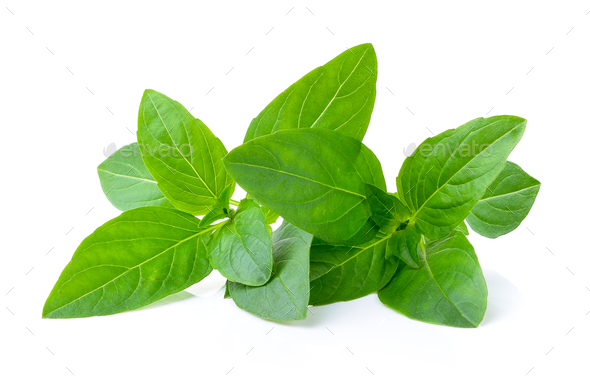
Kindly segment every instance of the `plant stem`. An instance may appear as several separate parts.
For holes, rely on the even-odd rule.
[[[225,220],[217,224],[213,225],[208,228],[207,228],[201,232],[198,233],[199,235],[207,232],[212,231],[224,225],[227,220]]]
[[[235,200],[231,199],[229,201],[231,205],[238,206],[239,204],[239,202]]]

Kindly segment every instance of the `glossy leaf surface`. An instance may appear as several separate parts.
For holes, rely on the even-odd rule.
[[[275,321],[301,320],[306,318],[310,291],[309,280],[309,258],[312,235],[285,221],[273,234],[273,249],[274,269],[273,274],[268,283],[262,286],[254,287],[230,281],[227,283],[229,294],[237,306],[262,318]]]
[[[209,245],[209,256],[213,267],[229,280],[242,283],[247,285],[258,286],[262,285],[268,281],[271,275],[272,267],[272,242],[271,235],[268,231],[264,214],[258,204],[253,199],[245,199],[240,202],[234,218],[228,221],[220,228],[214,234]]]
[[[469,235],[469,231],[467,227],[467,226],[463,220],[455,229],[461,232],[465,235]]]
[[[365,183],[371,183],[382,189],[386,189],[381,165],[373,153],[360,142],[334,131],[312,128],[314,129],[286,130],[252,140],[232,150],[224,159],[227,170],[239,185],[263,205],[269,208],[296,226],[325,240],[337,242],[351,238],[362,228],[366,226],[371,214],[365,195]],[[361,237],[355,238],[359,244],[369,240],[375,233],[361,233]]]
[[[231,193],[236,185],[224,168],[222,161],[227,152],[220,140],[215,136],[204,123],[194,117],[179,103],[162,94],[152,90],[146,90],[141,101],[138,123],[138,140],[145,164],[156,181],[160,190],[176,208],[194,215],[201,215],[209,212],[208,207],[215,205],[222,191],[229,185]]]
[[[314,243],[311,248],[311,290],[310,305],[323,305],[341,301],[347,301],[359,298],[378,291],[391,279],[398,265],[398,258],[387,256],[387,244],[388,236],[380,233],[375,238],[364,244],[356,246],[342,246]]]
[[[422,258],[423,267],[419,269],[413,269],[406,266],[397,273],[388,285],[379,292],[379,298],[386,305],[412,319],[423,321],[428,323],[467,328],[472,327],[477,327],[482,320],[487,306],[487,287],[475,253],[473,248],[465,236],[460,231],[453,231],[450,235],[442,239],[426,244]]]
[[[495,238],[508,233],[515,229],[524,219],[532,207],[540,188],[540,182],[529,175],[517,165],[508,161],[500,174],[488,188],[483,196],[472,209],[467,219],[469,226],[478,233],[486,237]]]
[[[389,252],[405,262],[404,263],[413,268],[420,268],[421,263],[418,251],[418,245],[422,235],[417,231],[413,225],[410,225],[403,230],[393,232],[388,242]]]
[[[376,94],[377,61],[374,49],[371,44],[363,44],[348,49],[325,65],[314,69],[275,98],[250,124],[244,142],[255,138],[286,129],[309,128],[322,128],[336,131],[361,141],[367,129],[373,108]]]
[[[158,188],[156,182],[150,174],[143,161],[139,147],[137,143],[133,143],[118,150],[99,165],[97,169],[102,189],[109,201],[117,208],[123,211],[143,206],[160,206],[172,208],[172,205]]]
[[[408,220],[410,216],[410,210],[395,196],[391,195],[375,186],[370,184],[366,184],[366,195],[372,214],[371,218],[380,228],[384,232],[394,232],[400,225]]]
[[[120,216],[104,224],[82,242],[63,271],[48,298],[43,309],[43,317],[54,318],[84,317],[117,313],[138,308],[185,289],[199,281],[209,274],[211,270],[203,240],[210,234],[210,229],[199,228],[199,220],[185,213],[171,209],[159,207],[143,207],[123,212]]]
[[[503,169],[507,157],[519,140],[524,132],[526,120],[513,116],[497,116],[488,118],[479,118],[471,121],[454,130],[450,130],[427,140],[418,147],[412,156],[405,160],[397,180],[398,191],[411,211],[417,229],[426,236],[434,239],[444,237],[464,220],[472,209]]]

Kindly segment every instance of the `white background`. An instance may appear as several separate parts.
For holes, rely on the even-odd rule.
[[[408,382],[550,382],[589,383],[590,297],[590,260],[588,252],[588,162],[590,87],[590,2],[400,2],[266,3],[112,2],[6,2],[0,7],[1,214],[0,319],[0,382],[9,383],[41,381],[50,383],[147,382],[313,382]],[[307,320],[283,325],[264,321],[238,309],[231,300],[222,300],[222,278],[216,273],[187,291],[144,309],[112,316],[67,320],[41,320],[43,302],[79,243],[98,226],[119,214],[102,193],[95,167],[105,159],[102,149],[115,142],[118,148],[135,140],[138,105],[144,88],[153,88],[181,102],[212,129],[230,150],[241,143],[250,120],[292,82],[351,46],[372,41],[379,60],[376,105],[365,143],[379,156],[392,192],[405,147],[479,116],[514,114],[529,119],[526,133],[510,158],[543,183],[534,208],[518,229],[496,241],[470,235],[488,280],[489,300],[487,315],[478,329],[458,329],[415,322],[383,306],[374,294],[352,302],[313,308]]]

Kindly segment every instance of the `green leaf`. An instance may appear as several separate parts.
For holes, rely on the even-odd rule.
[[[381,229],[384,232],[394,232],[399,226],[410,218],[410,213],[408,209],[397,197],[393,196],[373,185],[369,184],[365,184],[367,198],[372,214],[371,218]]]
[[[469,231],[466,223],[463,220],[454,230],[454,231],[458,231],[462,233],[466,236],[470,235],[469,234]],[[433,239],[425,237],[423,237],[423,239],[425,243],[426,244],[437,241],[439,239]]]
[[[211,269],[206,253],[204,242],[213,227],[205,229],[199,228],[199,220],[185,213],[162,207],[142,207],[124,212],[116,218],[104,224],[82,242],[63,271],[48,298],[43,309],[43,318],[70,318],[112,314],[134,309],[147,305],[171,294],[181,291],[203,279],[210,273]]]
[[[463,220],[455,229],[461,232],[465,235],[469,235],[469,232],[467,226]]]
[[[477,327],[482,320],[486,309],[487,301],[487,287],[474,250],[464,234],[458,231],[454,231],[445,238],[426,244],[422,256],[423,267],[419,269],[405,267],[398,273],[394,277],[388,285],[379,292],[379,299],[386,305],[412,319],[434,324],[438,324],[464,328]]]
[[[265,135],[286,129],[309,128],[322,128],[336,131],[361,141],[366,133],[373,108],[376,94],[377,60],[372,44],[363,44],[348,49],[325,65],[314,69],[275,98],[250,124],[244,142]]]
[[[218,220],[228,217],[228,214],[224,212],[222,208],[220,206],[216,205],[212,208],[211,209],[209,213],[208,213],[202,218],[199,226],[201,227],[205,227],[212,224],[213,223]]]
[[[215,204],[211,207],[207,206],[208,212],[201,220],[200,226],[202,227],[210,225],[216,221],[230,216],[230,212],[229,201],[234,188],[235,187],[231,185],[227,185],[223,190],[217,200]]]
[[[336,245],[343,245],[350,246],[362,244],[367,242],[375,237],[380,231],[379,226],[369,217],[365,222],[363,226],[351,237],[343,240],[339,239],[329,239],[331,244]]]
[[[377,226],[367,222],[371,214],[365,195],[365,183],[373,184],[382,189],[386,189],[385,182],[380,163],[372,152],[360,142],[342,134],[329,130],[313,128],[309,129],[286,130],[252,140],[232,150],[224,159],[227,170],[238,184],[261,203],[277,213],[289,222],[314,235],[330,242],[337,242],[351,238],[363,228]],[[354,238],[359,243],[367,242],[374,234],[373,230]]]
[[[230,281],[228,280],[226,280],[225,286],[224,299],[231,298],[231,295],[229,291],[229,285]]]
[[[344,246],[325,244],[315,238],[312,244],[310,260],[311,294],[310,305],[323,305],[341,301],[347,301],[359,298],[378,291],[391,279],[398,265],[398,258],[387,257],[387,242],[389,235],[381,233],[365,244],[354,246]]]
[[[405,160],[397,180],[399,194],[412,212],[411,221],[416,222],[416,228],[427,237],[434,239],[444,237],[460,224],[483,195],[488,187],[501,172],[508,155],[521,138],[525,128],[526,120],[513,116],[495,116],[495,117],[475,119],[456,129],[447,131],[424,142],[417,148],[413,155]]]
[[[433,148],[439,148],[434,155],[441,153],[446,156],[448,153],[452,153],[453,149],[444,145],[438,145],[442,140],[453,135],[457,131],[454,129],[449,129],[439,134],[425,140],[416,148],[410,157],[406,158],[396,178],[397,196],[412,212],[416,211],[413,202],[416,190],[415,185],[409,186],[410,176],[412,181],[418,180],[418,173],[421,169],[419,166],[424,161],[424,157],[433,157]],[[415,159],[418,165],[414,167]],[[399,193],[405,189],[407,190],[403,193]]]
[[[231,185],[227,185],[221,192],[218,198],[217,204],[221,207],[224,212],[224,213],[229,214],[230,207],[230,203],[229,203],[231,196],[233,193],[235,186],[236,185],[232,183]]]
[[[267,207],[263,206],[261,206],[261,208],[265,216],[266,221],[267,225],[271,225],[271,224],[275,223],[279,216],[278,214]]]
[[[274,269],[273,274],[268,283],[262,286],[254,287],[234,282],[228,282],[229,292],[237,306],[264,319],[275,321],[283,321],[306,319],[310,291],[309,276],[309,262],[310,244],[312,240],[312,235],[307,233],[284,220],[282,224],[273,234],[273,247]]]
[[[166,198],[158,188],[155,181],[144,164],[139,147],[137,143],[133,143],[121,148],[99,165],[97,169],[102,189],[110,202],[117,208],[123,211],[144,206],[160,206],[172,208],[173,206]]]
[[[267,228],[264,214],[257,203],[251,199],[243,199],[239,205],[234,218],[228,221],[219,229],[215,232],[209,246],[209,256],[213,267],[229,280],[253,286],[260,286],[267,282],[271,275],[273,265],[272,254],[272,238]]]
[[[531,208],[539,191],[541,183],[529,175],[517,165],[508,161],[500,174],[488,188],[485,194],[473,208],[467,218],[470,227],[481,235],[491,238],[495,238],[513,231],[524,220]]]
[[[279,216],[278,214],[267,207],[263,206],[261,206],[261,208],[265,216],[267,225],[271,225],[271,224],[275,223]],[[251,198],[256,201],[260,204],[258,201],[248,194],[247,194],[246,198]]]
[[[179,103],[156,91],[146,89],[141,102],[138,123],[138,139],[145,164],[156,181],[159,188],[176,208],[194,215],[202,215],[210,211],[206,208],[214,206],[225,187],[230,186],[229,196],[233,193],[236,184],[228,175],[221,161],[227,152],[220,140],[214,136],[206,125],[194,117]]]
[[[420,258],[418,252],[418,246],[421,239],[421,234],[416,230],[412,224],[403,229],[392,233],[387,245],[390,248],[389,253],[394,255],[403,261],[409,266],[413,268],[419,268],[421,265]]]

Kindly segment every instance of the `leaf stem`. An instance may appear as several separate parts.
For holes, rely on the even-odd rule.
[[[207,227],[202,231],[197,234],[200,235],[207,232],[214,230],[224,225],[227,221],[228,220],[223,220],[223,221],[217,224]]]
[[[229,199],[229,203],[232,205],[236,206],[236,208],[239,204],[239,202],[235,200],[231,199]]]

